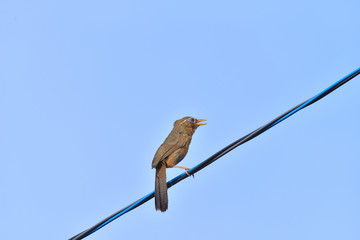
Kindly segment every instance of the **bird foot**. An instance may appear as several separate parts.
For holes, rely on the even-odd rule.
[[[195,177],[194,176],[194,174],[190,174],[189,175],[188,170],[190,170],[190,168],[181,166],[173,166],[173,168],[178,168],[185,169],[185,171],[186,175],[191,176]]]

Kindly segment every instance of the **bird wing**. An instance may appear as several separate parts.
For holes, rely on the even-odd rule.
[[[178,149],[184,147],[187,143],[188,142],[190,137],[187,135],[179,136],[179,134],[171,134],[171,132],[164,142],[158,149],[156,153],[152,162],[152,168],[155,168],[161,161],[165,159]]]

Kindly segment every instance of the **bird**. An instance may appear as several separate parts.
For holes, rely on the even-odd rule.
[[[157,150],[153,159],[152,164],[152,168],[156,168],[155,183],[155,190],[154,194],[155,198],[155,209],[164,212],[168,209],[168,196],[167,191],[166,172],[166,168],[178,168],[185,169],[185,173],[189,176],[188,171],[190,168],[179,166],[176,165],[183,160],[187,153],[194,133],[197,128],[202,125],[206,125],[208,123],[203,123],[206,119],[197,119],[193,117],[187,116],[174,122],[173,129],[165,140],[160,146]]]

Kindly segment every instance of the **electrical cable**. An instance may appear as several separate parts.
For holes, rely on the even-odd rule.
[[[316,102],[335,90],[355,77],[360,74],[360,68],[353,72],[343,78],[318,94],[294,107],[266,124],[232,143],[214,154],[210,157],[189,170],[188,171],[189,174],[192,175],[199,171],[223,156],[237,147],[261,134],[294,114],[302,109],[307,107]],[[68,240],[79,240],[84,238],[88,236],[111,222],[119,217],[143,204],[148,201],[154,197],[154,191],[136,201],[101,221],[95,225],[71,238]],[[168,189],[169,188],[188,177],[184,172],[176,177],[167,182]]]

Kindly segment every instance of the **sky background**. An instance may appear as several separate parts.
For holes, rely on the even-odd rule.
[[[194,136],[188,154],[180,165],[193,167],[227,145],[271,120],[292,107],[321,91],[360,66],[360,4],[359,0],[249,1],[82,1],[37,1],[1,0],[0,8],[0,239],[68,239],[150,192],[154,186],[154,170],[150,168],[153,156],[170,131],[175,120],[188,115],[209,120],[207,125],[199,128]],[[318,102],[293,116],[255,139],[236,149],[200,172],[169,189],[169,210],[165,213],[155,212],[153,199],[85,239],[101,240],[130,239],[218,239],[277,240],[360,239],[360,126],[360,76]],[[181,169],[167,169],[168,180],[182,173]]]

